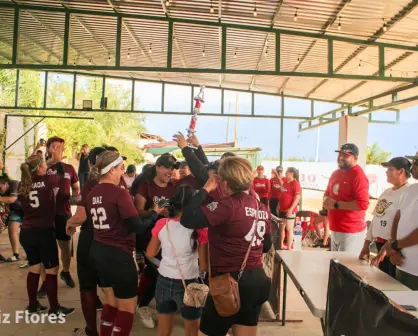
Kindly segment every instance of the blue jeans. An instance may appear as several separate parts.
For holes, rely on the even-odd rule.
[[[181,280],[168,278],[159,275],[157,281],[155,293],[155,297],[157,305],[157,312],[160,314],[166,315],[175,313],[179,311],[183,319],[188,320],[196,320],[200,319],[202,313],[202,309],[188,306],[185,306],[183,302],[184,292],[184,287]],[[194,278],[193,280],[185,280],[186,284],[197,282]]]

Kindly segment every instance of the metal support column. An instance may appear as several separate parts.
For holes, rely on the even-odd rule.
[[[44,90],[43,105],[44,110],[47,106],[47,96],[48,82],[48,78],[49,72],[47,71],[45,71],[45,77],[44,81],[45,81],[44,86]]]
[[[222,29],[222,41],[221,60],[221,68],[224,72],[226,69],[226,60],[227,34],[227,30],[226,26],[223,26]]]
[[[68,63],[68,51],[70,35],[70,13],[66,11],[65,16],[64,36],[63,53],[63,65],[67,65]]]
[[[20,9],[19,8],[15,8],[14,17],[13,40],[12,53],[12,64],[17,64],[18,56],[19,35],[20,13]]]
[[[134,111],[135,107],[134,102],[135,104],[135,81],[136,80],[132,79],[132,83],[131,98],[131,111]]]
[[[221,114],[224,114],[224,89],[221,89]]]
[[[333,40],[329,39],[331,40],[328,40],[328,72],[329,74],[333,74],[334,73],[333,50]]]
[[[281,167],[283,163],[284,142],[284,120],[285,110],[284,97],[282,93],[281,100],[281,110],[280,129],[280,163]]]
[[[280,59],[281,55],[280,50],[280,33],[278,32],[276,32],[276,43],[275,60],[275,70],[276,72],[280,72]]]
[[[116,67],[120,66],[121,54],[121,49],[122,29],[122,20],[123,20],[121,15],[118,15],[117,18],[117,23],[116,42],[116,48],[115,61],[115,65]]]
[[[255,96],[253,92],[251,95],[251,115],[254,116],[255,112]]]
[[[379,77],[384,77],[385,75],[385,53],[384,46],[379,46]]]
[[[162,86],[162,93],[161,108],[161,112],[164,112],[165,102],[165,83],[163,83]]]
[[[78,74],[74,73],[73,78],[73,84],[72,101],[72,109],[75,109],[76,93],[76,89],[77,75]]]
[[[172,53],[173,35],[173,22],[171,21],[169,21],[168,32],[168,39],[167,58],[167,68],[171,68],[172,66]]]

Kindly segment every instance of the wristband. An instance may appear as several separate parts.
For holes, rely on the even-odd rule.
[[[398,252],[402,250],[398,247],[398,240],[394,240],[391,244],[392,249]]]

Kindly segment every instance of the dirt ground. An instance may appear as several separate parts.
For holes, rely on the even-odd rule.
[[[7,336],[11,335],[28,336],[36,335],[49,336],[71,335],[74,328],[85,327],[80,304],[75,258],[72,260],[71,271],[77,287],[73,289],[66,288],[62,281],[58,279],[59,301],[63,306],[76,308],[76,312],[67,318],[64,324],[39,323],[35,324],[21,321],[15,324],[16,312],[24,310],[27,304],[26,279],[27,269],[19,269],[19,262],[0,264],[0,336]],[[284,328],[278,322],[259,322],[258,335],[270,336],[279,334],[283,336],[317,336],[322,334],[319,320],[312,316],[306,305],[294,286],[290,279],[288,283],[287,320],[295,319],[303,320],[302,324],[289,322]],[[7,257],[12,255],[6,230],[0,236],[0,252]],[[132,335],[150,336],[155,335],[156,331],[143,328],[139,321],[135,319]],[[178,318],[173,332],[175,336],[183,335],[182,320]],[[262,314],[262,318],[272,318],[272,313],[267,305]],[[48,299],[40,299],[42,304],[48,305]],[[11,317],[10,324],[5,319],[8,313]],[[78,234],[74,238],[76,248]],[[99,321],[100,313],[97,315]]]

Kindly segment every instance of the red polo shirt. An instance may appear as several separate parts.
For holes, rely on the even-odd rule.
[[[336,200],[345,202],[355,200],[359,209],[358,211],[335,209],[328,210],[328,217],[331,231],[347,233],[355,233],[364,231],[366,228],[366,223],[365,219],[366,211],[369,205],[369,182],[363,170],[360,166],[357,165],[346,171],[339,169],[332,174],[328,184],[325,196]]]
[[[266,177],[260,178],[256,177],[253,181],[253,187],[256,193],[259,195],[260,199],[265,198],[269,198],[270,190],[270,183],[269,179],[265,178]]]

